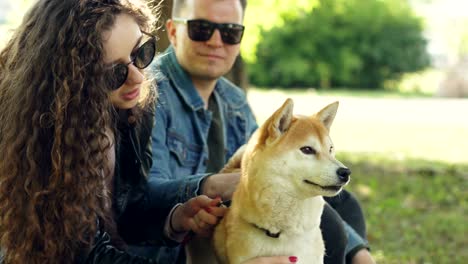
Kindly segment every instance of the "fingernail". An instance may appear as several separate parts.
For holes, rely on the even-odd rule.
[[[289,260],[291,263],[296,263],[298,259],[296,256],[291,256],[290,255]]]
[[[210,204],[214,206],[218,206],[218,207],[222,205],[222,203],[223,203],[221,198],[220,196],[216,196]]]
[[[213,212],[211,211],[213,210],[209,207],[205,207],[204,210],[209,213]]]

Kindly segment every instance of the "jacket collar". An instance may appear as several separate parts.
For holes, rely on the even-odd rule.
[[[204,108],[204,104],[203,100],[199,94],[194,86],[192,81],[188,73],[182,68],[177,60],[173,46],[171,45],[164,53],[162,56],[159,67],[170,79],[174,83],[174,87],[178,93],[182,96],[183,100],[187,105],[191,107],[193,111],[196,111]]]

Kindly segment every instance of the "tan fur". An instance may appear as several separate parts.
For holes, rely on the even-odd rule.
[[[220,172],[220,173],[224,173],[239,172],[241,167],[242,158],[245,151],[247,145],[244,145],[239,148],[229,160],[228,162]]]
[[[323,263],[324,245],[319,226],[324,203],[322,196],[332,196],[337,194],[348,181],[338,177],[337,170],[346,167],[334,158],[334,152],[329,134],[329,129],[336,113],[338,102],[329,105],[313,116],[292,116],[293,102],[289,98],[256,132],[245,146],[237,152],[226,166],[226,171],[237,168],[241,159],[241,180],[233,196],[232,205],[223,219],[216,228],[213,241],[219,263],[239,264],[248,259],[259,256],[286,255],[298,256],[299,263]],[[198,256],[188,263],[217,263],[212,259],[214,255],[199,248],[188,253],[192,256],[195,251]],[[278,239],[267,236],[265,231],[258,227],[280,234]],[[308,146],[316,150],[315,154],[305,154],[302,148]],[[326,189],[318,186],[335,186],[335,189]],[[203,242],[197,240],[198,245]]]

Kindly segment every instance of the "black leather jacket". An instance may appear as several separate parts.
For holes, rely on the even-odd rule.
[[[151,195],[147,190],[147,175],[152,165],[151,148],[151,135],[154,119],[154,111],[150,109],[143,112],[141,121],[134,123],[135,119],[128,110],[119,114],[119,122],[116,151],[116,166],[114,176],[114,208],[119,235],[129,244],[140,245],[175,246],[173,242],[164,238],[163,231],[165,219],[171,208],[162,207],[158,202],[151,199]],[[109,234],[100,229],[96,235],[95,243],[91,251],[86,257],[84,263],[113,263],[117,264],[126,263],[157,263],[157,262],[128,254],[112,245]]]

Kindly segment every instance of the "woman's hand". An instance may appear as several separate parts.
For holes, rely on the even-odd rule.
[[[217,207],[221,202],[221,198],[212,199],[204,195],[200,195],[189,200],[176,208],[172,215],[171,226],[175,232],[186,232],[191,230],[197,234],[203,236],[210,236],[214,227],[224,215],[227,209],[226,207]]]
[[[287,264],[296,263],[298,260],[298,258],[294,256],[288,256],[290,257],[284,256],[276,256],[274,257],[259,257],[251,259],[242,263],[243,264]]]

